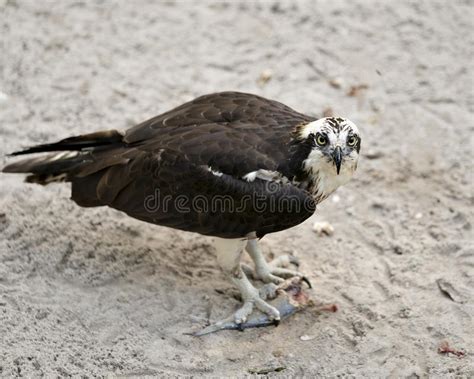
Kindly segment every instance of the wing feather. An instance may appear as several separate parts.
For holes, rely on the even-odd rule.
[[[150,152],[141,152],[126,164],[112,167],[104,172],[97,186],[97,197],[105,204],[123,211],[133,217],[152,223],[189,231],[226,238],[240,238],[255,233],[258,237],[294,226],[308,218],[315,211],[315,206],[310,195],[290,184],[271,182],[257,179],[251,183],[226,174],[216,175],[209,171],[207,166],[198,165],[184,158],[178,151],[163,151],[156,160]]]

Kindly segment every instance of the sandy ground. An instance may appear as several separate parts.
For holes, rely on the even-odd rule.
[[[206,317],[216,321],[237,307],[236,292],[217,267],[209,238],[142,223],[109,208],[83,209],[70,202],[68,185],[58,184],[43,187],[22,183],[22,176],[2,175],[0,181],[0,375],[4,377],[141,375],[243,376],[254,370],[283,368],[269,376],[433,378],[473,378],[474,253],[472,227],[473,77],[469,67],[473,57],[473,7],[471,1],[321,1],[237,3],[124,2],[32,1],[1,1],[0,164],[7,161],[3,154],[22,147],[101,129],[125,128],[199,95],[222,90],[242,90],[279,100],[298,110],[317,116],[330,109],[355,121],[363,132],[363,154],[356,178],[320,207],[317,215],[296,228],[265,237],[262,243],[267,256],[294,252],[304,261],[301,268],[314,282],[313,298],[340,306],[336,314],[303,311],[277,328],[221,333],[198,339],[182,334],[203,327]],[[332,237],[318,237],[311,229],[313,221],[328,221],[336,228]],[[442,341],[466,354],[461,357],[437,352]],[[269,81],[260,79],[270,69]]]

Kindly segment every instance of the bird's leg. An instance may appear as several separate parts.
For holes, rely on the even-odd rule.
[[[286,255],[277,258],[271,262],[267,263],[255,238],[247,242],[246,249],[255,264],[255,270],[254,277],[261,280],[266,283],[270,283],[279,284],[283,282],[284,278],[297,277],[301,277],[309,284],[304,276],[297,271],[281,268],[287,266],[291,263],[298,265],[297,258]]]
[[[243,306],[234,313],[234,319],[237,324],[245,323],[248,317],[252,312],[255,307],[262,312],[268,315],[271,320],[280,321],[280,314],[278,310],[264,301],[269,295],[268,289],[264,288],[261,292],[252,285],[243,271],[240,264],[241,256],[247,240],[235,239],[227,239],[215,238],[214,243],[216,249],[218,262],[226,274],[230,275],[232,281],[240,291],[243,303]]]

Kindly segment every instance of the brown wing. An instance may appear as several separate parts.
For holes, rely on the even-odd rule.
[[[224,92],[215,94],[202,96],[181,106],[129,129],[126,133],[124,139],[127,143],[146,151],[155,151],[161,148],[170,148],[180,152],[192,161],[210,165],[218,170],[231,175],[242,176],[251,171],[260,169],[277,170],[285,170],[284,165],[288,159],[289,149],[293,131],[297,125],[307,123],[315,119],[297,112],[283,104],[254,95],[234,92]]]
[[[315,211],[315,205],[309,194],[292,185],[258,180],[248,182],[226,174],[211,173],[206,165],[197,165],[183,157],[179,151],[163,150],[158,154],[136,150],[136,154],[127,164],[117,165],[83,178],[73,179],[73,191],[72,196],[79,204],[84,196],[89,199],[86,188],[90,188],[93,194],[99,202],[122,211],[135,218],[148,222],[194,232],[226,238],[239,238],[254,233],[258,237],[297,225],[310,216]]]

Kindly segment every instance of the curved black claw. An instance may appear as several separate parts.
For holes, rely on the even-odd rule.
[[[304,282],[309,286],[307,287],[311,289],[312,287],[311,283],[307,277],[303,276],[302,275],[301,280]]]
[[[280,322],[280,319],[276,319],[272,321],[274,322],[273,323],[275,327],[279,326]]]

